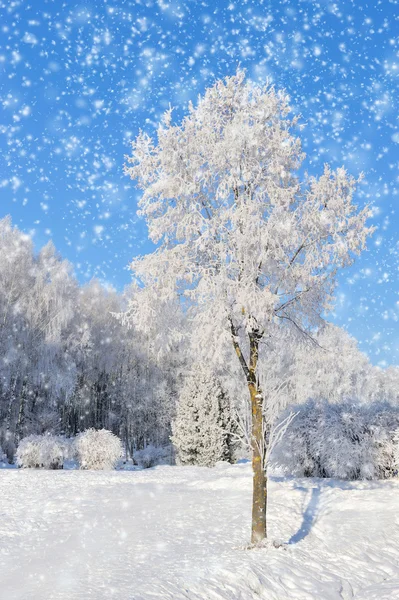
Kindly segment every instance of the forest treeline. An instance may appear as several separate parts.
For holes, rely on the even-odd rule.
[[[119,316],[126,310],[135,288],[129,287],[121,294],[95,280],[79,286],[71,265],[59,255],[51,241],[36,254],[31,238],[12,225],[10,218],[5,216],[0,223],[0,446],[11,461],[21,439],[32,434],[52,433],[71,437],[89,428],[108,429],[121,438],[126,455],[131,455],[149,445],[162,446],[169,444],[179,396],[187,403],[187,385],[194,390],[197,365],[184,340],[197,332],[189,331],[189,322],[183,312],[179,315],[182,336],[166,348],[154,347],[151,332],[147,335],[126,326]],[[359,351],[356,341],[340,328],[329,325],[317,334],[317,343],[294,343],[289,339],[269,340],[260,353],[263,386],[279,400],[272,405],[283,408],[312,399],[322,399],[333,403],[352,398],[367,403],[376,400],[384,400],[397,404],[399,396],[399,367],[381,369],[371,365],[365,354]],[[208,362],[198,370],[203,381],[206,369],[211,377],[217,377],[239,422],[238,430],[244,441],[248,431],[249,415],[245,388],[236,373],[236,355],[227,349],[222,362],[215,360],[210,349]],[[168,328],[172,314],[154,315],[155,326]],[[274,344],[273,363],[270,362],[270,344]]]
[[[154,361],[154,352],[149,339],[125,327],[114,315],[124,310],[125,296],[93,280],[86,285],[79,286],[70,264],[61,258],[51,241],[35,255],[32,240],[11,223],[10,217],[0,220],[0,366],[0,445],[11,460],[19,441],[28,435],[49,432],[71,436],[90,427],[109,429],[121,438],[128,452],[135,448],[142,448],[149,443],[160,445],[168,443],[172,408],[175,402],[176,384],[173,353],[169,353],[167,363],[161,359]]]

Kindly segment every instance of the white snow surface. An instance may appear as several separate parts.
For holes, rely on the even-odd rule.
[[[214,468],[164,466],[140,471],[50,471],[1,469],[0,532],[0,597],[9,600],[148,600],[152,599],[229,600],[265,599],[270,600],[350,600],[393,600],[399,598],[399,481],[363,482],[341,482],[333,480],[272,478],[269,482],[269,539],[285,542],[281,547],[267,546],[261,549],[248,549],[251,501],[251,472],[249,464],[229,465],[219,464]]]

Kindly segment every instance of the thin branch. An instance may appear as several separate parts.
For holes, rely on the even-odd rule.
[[[307,293],[312,289],[310,288],[306,289],[298,292],[297,295],[292,298],[291,298],[278,307],[276,308],[274,312],[276,313],[285,308],[291,304],[299,300],[302,294]]]
[[[234,422],[237,426],[241,432],[241,436],[239,433],[231,432],[229,434],[242,442],[244,440],[248,450],[251,448],[251,438],[248,429],[236,409],[234,412]]]
[[[312,336],[298,325],[292,318],[287,315],[278,315],[276,316],[280,319],[284,319],[290,321],[298,330],[298,331],[306,337],[310,339],[310,341],[320,348],[323,349],[314,337]]]
[[[278,443],[282,438],[287,430],[290,424],[296,416],[299,413],[291,411],[282,421],[275,426],[271,428],[271,430],[268,447],[266,452],[265,461],[267,465],[271,454],[273,450]]]

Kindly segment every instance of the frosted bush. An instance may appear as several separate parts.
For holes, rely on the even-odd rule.
[[[329,477],[344,479],[384,479],[397,474],[398,466],[398,442],[395,436],[395,430],[399,430],[399,408],[385,403],[375,403],[368,405],[356,403],[329,404],[325,402],[310,401],[296,409],[298,413],[289,426],[283,437],[274,449],[271,459],[272,465],[281,468],[287,474],[296,476]]]
[[[152,445],[148,445],[145,449],[139,450],[134,453],[134,459],[136,463],[140,466],[144,468],[150,468],[156,465],[163,464],[170,464],[170,447],[157,447]]]
[[[61,468],[66,457],[66,450],[68,443],[65,439],[51,435],[30,435],[22,440],[19,445],[16,454],[17,462],[18,466],[25,468],[34,468],[57,469]]]
[[[75,448],[75,454],[81,469],[105,470],[109,470],[114,468],[122,453],[122,445],[120,439],[110,431],[104,429],[98,430],[91,428],[80,434],[76,437],[74,446]]]
[[[16,452],[16,459],[17,465],[26,468],[40,468],[40,448],[41,436],[31,435],[22,440],[19,445]]]

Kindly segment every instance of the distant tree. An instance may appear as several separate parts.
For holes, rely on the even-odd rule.
[[[336,326],[329,324],[319,331],[315,337],[318,345],[303,347],[296,347],[294,351],[295,375],[294,379],[295,389],[291,402],[300,403],[306,402],[310,398],[314,399],[327,400],[331,403],[341,402],[350,399],[356,399],[364,402],[368,402],[366,383],[372,368],[366,355],[359,350],[355,339],[342,329]],[[379,395],[380,400],[383,395]]]
[[[188,465],[213,466],[218,461],[234,462],[234,451],[237,446],[237,429],[229,399],[217,378],[198,367],[188,375],[178,396],[177,411],[176,418],[172,424],[172,441],[177,451],[180,464]]]
[[[154,253],[135,259],[132,266],[135,276],[143,285],[134,298],[128,313],[138,327],[146,328],[164,303],[179,298],[191,322],[199,360],[204,354],[223,355],[223,348],[229,339],[235,350],[249,390],[252,419],[251,435],[253,476],[252,542],[259,543],[266,535],[266,504],[267,494],[265,434],[270,426],[264,417],[269,398],[259,379],[258,362],[260,345],[286,328],[308,335],[322,322],[324,313],[331,307],[337,269],[351,264],[354,255],[363,249],[370,230],[364,227],[369,208],[359,211],[352,200],[356,182],[342,167],[334,172],[326,165],[321,178],[307,177],[302,184],[296,174],[303,160],[300,141],[292,132],[299,118],[289,118],[288,96],[268,85],[262,87],[246,80],[240,69],[235,76],[216,82],[194,106],[190,103],[189,112],[180,125],[172,125],[172,109],[167,111],[158,129],[156,142],[142,131],[134,142],[125,172],[144,190],[140,203],[141,215],[146,219],[151,240],[159,245]]]

